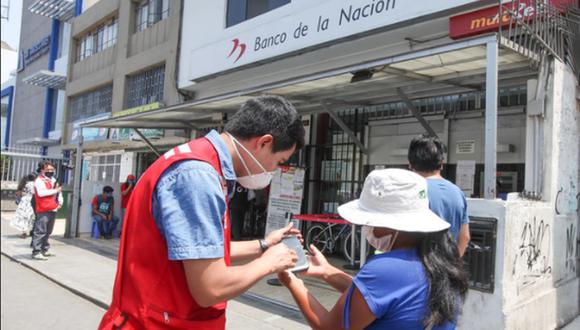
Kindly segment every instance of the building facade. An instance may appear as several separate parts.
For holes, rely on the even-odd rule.
[[[79,15],[71,21],[71,42],[66,91],[65,131],[63,142],[66,149],[77,148],[81,133],[83,137],[83,168],[81,200],[88,201],[105,185],[111,185],[116,189],[115,194],[119,198],[119,185],[130,173],[140,175],[157,157],[142,140],[138,134],[142,134],[161,150],[186,141],[184,130],[147,129],[136,133],[130,126],[118,129],[98,128],[81,128],[81,123],[98,118],[107,118],[141,112],[180,103],[181,98],[176,85],[176,74],[181,5],[181,1],[165,0],[125,1],[115,0],[102,0],[86,3]],[[79,231],[83,233],[91,230],[90,205],[86,202],[81,210]]]

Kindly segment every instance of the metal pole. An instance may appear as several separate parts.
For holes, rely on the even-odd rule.
[[[82,173],[83,144],[83,130],[84,129],[80,128],[79,140],[76,151],[76,155],[74,172],[73,191],[73,195],[71,199],[72,205],[72,210],[70,219],[70,223],[65,234],[65,238],[74,238],[78,236],[79,226],[79,215],[80,211],[81,195]]]
[[[141,133],[139,129],[135,128],[133,128],[133,129],[137,135],[139,135],[141,139],[145,142],[152,151],[159,157],[161,156],[161,154],[157,148]]]
[[[496,195],[496,177],[497,155],[497,122],[498,100],[498,41],[489,41],[486,46],[487,52],[486,87],[485,133],[485,153],[484,174],[485,178],[484,185],[484,199],[494,199]]]

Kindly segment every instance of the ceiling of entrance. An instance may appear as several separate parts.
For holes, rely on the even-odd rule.
[[[442,46],[432,51],[426,50],[420,52],[421,57],[408,54],[332,71],[314,74],[309,76],[210,98],[191,101],[157,110],[87,123],[85,127],[173,128],[198,128],[214,125],[220,121],[223,113],[234,113],[247,99],[264,94],[275,94],[284,96],[291,100],[300,113],[304,114],[358,107],[377,105],[402,100],[396,90],[399,88],[411,99],[482,90],[485,88],[485,76],[487,64],[485,43],[471,46],[459,47]],[[530,60],[506,47],[500,47],[498,60],[500,72],[499,77],[500,87],[504,87],[524,84],[526,80],[537,74],[529,68]],[[354,73],[363,70],[372,71],[372,77],[351,83]]]

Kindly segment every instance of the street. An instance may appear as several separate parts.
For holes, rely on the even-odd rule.
[[[21,329],[96,329],[104,310],[84,299],[72,293],[33,271],[13,261],[2,255],[0,264],[1,272],[1,326],[2,330]]]

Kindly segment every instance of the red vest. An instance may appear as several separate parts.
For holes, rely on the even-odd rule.
[[[189,292],[182,261],[169,261],[166,242],[157,227],[152,212],[152,198],[155,187],[163,172],[174,163],[184,160],[197,160],[206,162],[213,166],[219,174],[227,204],[227,187],[223,178],[218,153],[208,139],[201,138],[172,149],[159,158],[142,176],[135,188],[126,210],[118,259],[118,265],[111,306],[102,319],[99,329],[198,329],[203,330],[225,329],[225,302],[206,308],[199,306]],[[230,230],[228,209],[221,220],[224,228],[224,257],[226,264],[230,265]],[[204,189],[201,187],[192,187],[192,189]]]
[[[48,196],[40,197],[35,188],[35,211],[37,214],[42,213],[56,211],[58,206],[57,195],[52,195]],[[40,176],[35,179],[42,181],[45,185],[46,189],[53,189],[54,187],[53,183],[52,183],[51,179],[47,178],[43,176]]]

